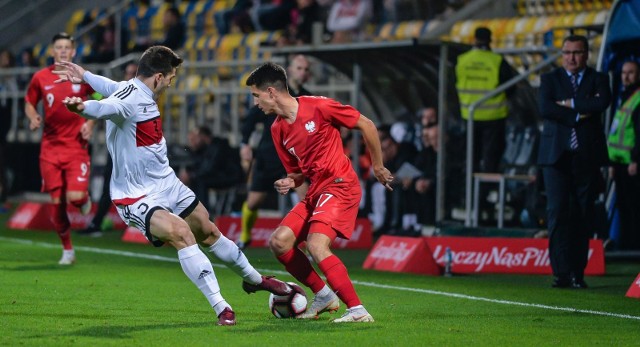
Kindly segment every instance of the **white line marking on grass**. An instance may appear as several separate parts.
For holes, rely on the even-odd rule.
[[[600,311],[588,310],[539,304],[487,298],[455,293],[446,292],[424,289],[388,285],[371,282],[367,282],[352,280],[354,284],[371,287],[435,295],[478,301],[481,301],[500,304],[526,307],[530,307],[551,310],[595,315],[627,319],[640,320],[640,316],[638,316]],[[82,251],[94,253],[115,255],[177,263],[180,261],[177,258],[109,249],[105,249],[92,247],[76,246],[75,249]],[[0,241],[6,241],[20,244],[31,245],[47,248],[60,248],[60,244],[53,244],[22,239],[2,237],[0,235]],[[278,270],[266,269],[258,269],[259,271],[288,275],[288,272]],[[215,267],[227,268],[227,266],[218,264],[214,264]]]

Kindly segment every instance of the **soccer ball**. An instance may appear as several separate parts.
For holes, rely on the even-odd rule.
[[[292,289],[291,293],[288,295],[281,296],[270,294],[269,299],[269,308],[272,314],[277,318],[293,318],[305,312],[307,307],[307,299],[305,291],[297,284],[293,282],[286,282]]]

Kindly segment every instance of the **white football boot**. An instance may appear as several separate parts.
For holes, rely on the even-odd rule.
[[[60,265],[71,265],[75,263],[76,259],[74,250],[63,250],[63,253],[61,258],[58,263]]]
[[[295,318],[302,319],[318,319],[319,314],[325,312],[334,313],[339,309],[340,305],[340,300],[334,292],[330,292],[330,294],[322,297],[317,296],[319,295],[314,296],[313,300],[309,308],[302,314]]]
[[[347,310],[340,318],[333,320],[333,323],[349,323],[370,322],[374,322],[374,319],[362,305],[360,305],[353,308]]]

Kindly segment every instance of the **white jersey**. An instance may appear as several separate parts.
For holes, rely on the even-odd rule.
[[[175,172],[169,165],[166,142],[163,136],[162,123],[158,106],[153,97],[153,92],[137,78],[122,82],[116,82],[106,78],[86,72],[83,79],[106,98],[100,101],[86,101],[83,116],[90,119],[106,119],[106,141],[108,149],[113,161],[113,168],[110,186],[111,199],[117,205],[130,205],[153,192],[164,188],[163,181],[170,176],[175,176]]]

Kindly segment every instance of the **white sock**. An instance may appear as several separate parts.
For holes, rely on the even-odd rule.
[[[327,285],[325,283],[325,285],[321,290],[316,293],[316,296],[320,297],[324,297],[331,294],[332,292],[331,288]]]
[[[215,255],[220,260],[224,263],[233,271],[240,276],[247,282],[254,284],[258,284],[262,282],[261,274],[251,265],[242,251],[238,248],[236,244],[223,235],[221,235],[219,239],[211,246],[209,247],[209,251]]]
[[[224,308],[229,306],[225,301],[220,292],[220,288],[218,283],[210,261],[204,253],[199,248],[197,244],[183,248],[177,251],[180,263],[184,272],[205,296],[218,315]]]

